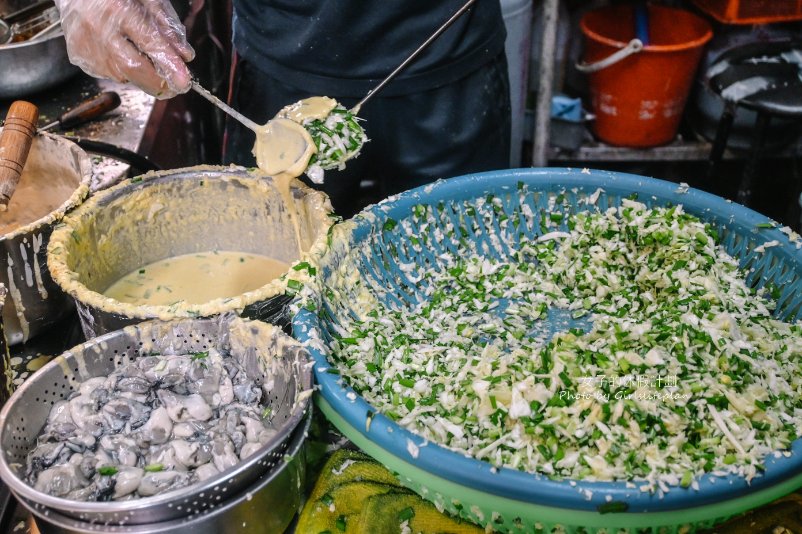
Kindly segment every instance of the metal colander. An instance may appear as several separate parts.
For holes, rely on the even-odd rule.
[[[235,494],[229,494],[226,500],[222,500],[215,505],[197,513],[179,519],[143,525],[99,525],[80,521],[39,505],[22,500],[22,504],[36,516],[36,525],[42,534],[85,534],[93,532],[139,534],[254,534],[285,532],[302,505],[302,490],[306,476],[305,453],[306,437],[312,418],[310,412],[292,433],[283,460],[245,490]]]
[[[0,448],[0,476],[14,494],[32,504],[90,523],[125,525],[154,523],[200,514],[247,488],[257,479],[283,461],[292,433],[304,416],[312,386],[311,369],[305,349],[275,326],[227,315],[218,318],[147,322],[110,333],[80,345],[54,359],[30,378],[14,393],[0,413]],[[214,347],[224,355],[233,354],[260,358],[264,361],[265,379],[274,382],[271,394],[263,400],[272,413],[271,421],[277,430],[276,435],[256,453],[220,474],[193,485],[150,497],[118,502],[88,502],[68,500],[39,492],[25,482],[22,477],[27,454],[33,448],[54,403],[69,396],[86,379],[105,375],[141,356],[153,354],[185,354],[204,351]]]

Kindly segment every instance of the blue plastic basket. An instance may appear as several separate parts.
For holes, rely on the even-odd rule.
[[[802,316],[802,251],[771,220],[753,211],[713,195],[660,180],[613,172],[572,169],[523,169],[483,173],[456,178],[406,192],[367,209],[352,220],[334,228],[330,250],[320,259],[319,276],[324,288],[320,315],[303,309],[293,318],[294,335],[308,344],[315,359],[315,376],[320,389],[316,399],[324,414],[355,443],[399,474],[401,481],[449,512],[496,529],[517,532],[611,532],[649,528],[654,532],[683,532],[710,526],[743,511],[771,501],[802,486],[802,440],[794,442],[790,457],[766,459],[766,472],[748,483],[743,478],[704,476],[699,481],[699,490],[676,487],[662,497],[626,487],[624,482],[557,481],[511,469],[495,469],[489,464],[429,443],[379,414],[329,369],[327,342],[336,324],[350,312],[355,288],[333,285],[333,272],[358,272],[359,278],[382,302],[403,308],[415,303],[421,291],[399,267],[399,263],[437,267],[439,254],[447,251],[507,258],[522,242],[540,235],[540,213],[548,213],[558,195],[564,198],[566,214],[617,206],[636,192],[638,200],[651,207],[682,204],[685,211],[714,226],[722,245],[749,272],[747,282],[757,288],[771,282],[782,289],[774,316],[792,322]],[[413,207],[420,204],[433,206],[436,219],[434,224],[421,229],[413,221]],[[437,223],[468,229],[468,237],[459,241],[436,232]],[[498,225],[501,217],[520,217],[520,225]],[[427,247],[412,247],[410,237],[426,238]],[[476,203],[491,194],[502,203]],[[417,457],[411,456],[409,442],[417,445]],[[759,250],[760,245],[776,240],[779,244]],[[594,204],[586,201],[590,195],[598,196]]]

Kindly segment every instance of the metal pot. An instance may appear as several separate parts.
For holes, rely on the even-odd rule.
[[[0,98],[5,99],[16,98],[49,88],[63,82],[81,70],[70,63],[63,31],[59,30],[57,32],[33,41],[24,41],[0,46]],[[0,13],[7,16],[10,11],[38,3],[36,2],[16,2],[2,1],[0,5]]]
[[[289,199],[284,198],[270,177],[251,173],[240,167],[206,167],[202,166],[148,174],[128,180],[95,195],[64,219],[64,224],[54,231],[48,250],[48,266],[55,282],[75,299],[83,331],[88,338],[151,318],[167,320],[178,317],[205,317],[232,311],[269,321],[286,305],[286,282],[275,280],[262,287],[235,297],[215,300],[204,304],[134,305],[107,297],[102,293],[123,276],[150,263],[179,255],[216,250],[262,254],[290,264],[325,246],[327,231],[333,222],[331,205],[327,197],[297,181],[292,184]],[[297,213],[297,233],[287,209]]]
[[[72,302],[53,281],[47,268],[47,247],[53,228],[62,218],[67,211],[80,204],[88,195],[91,178],[91,162],[86,153],[73,143],[63,138],[44,133],[34,137],[30,153],[20,182],[38,180],[46,182],[40,187],[50,187],[57,179],[74,191],[57,209],[32,222],[0,236],[0,281],[9,290],[3,309],[3,319],[9,343],[13,345],[27,340],[46,330],[72,310]],[[10,211],[15,208],[13,196]]]
[[[0,406],[4,405],[12,393],[13,389],[13,374],[8,346],[5,331],[5,327],[0,319]],[[2,310],[7,290],[3,284],[0,284],[0,310]]]
[[[79,523],[99,525],[139,525],[205,516],[234,494],[250,491],[256,482],[282,465],[293,434],[306,414],[312,389],[311,369],[306,350],[297,342],[272,325],[258,321],[249,321],[227,315],[212,319],[186,319],[167,322],[153,321],[116,331],[79,345],[48,363],[16,390],[0,413],[0,476],[13,493],[43,515],[48,511],[68,517]],[[276,433],[256,452],[220,473],[195,484],[150,497],[130,500],[99,502],[76,501],[45,494],[28,485],[19,473],[45,424],[53,404],[68,397],[81,383],[93,377],[104,376],[144,355],[156,354],[185,354],[207,350],[211,345],[223,353],[261,361],[266,381],[272,381],[271,393],[264,398]]]
[[[52,510],[34,504],[24,499],[19,500],[35,517],[37,527],[42,534],[94,534],[98,532],[137,534],[254,534],[285,532],[301,505],[301,495],[305,480],[305,437],[311,423],[311,416],[307,416],[306,421],[297,428],[291,438],[283,460],[250,487],[203,513],[168,522],[120,526],[94,524],[76,520]]]

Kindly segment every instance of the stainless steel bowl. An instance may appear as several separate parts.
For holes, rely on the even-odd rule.
[[[69,59],[64,34],[60,31],[33,41],[24,41],[0,46],[0,98],[5,99],[17,98],[58,85],[77,73],[80,69],[72,64]],[[0,2],[0,13],[7,14],[10,2]],[[14,4],[16,8],[26,7],[18,2]]]
[[[101,532],[110,533],[145,534],[256,534],[285,532],[302,503],[302,493],[306,477],[305,439],[311,422],[311,413],[291,436],[283,461],[261,477],[250,487],[197,514],[191,514],[184,518],[172,521],[139,525],[101,525],[79,521],[23,499],[21,503],[35,516],[36,524],[41,534],[85,534]]]
[[[245,491],[283,462],[292,434],[306,413],[312,385],[311,370],[306,350],[297,342],[272,325],[228,315],[212,319],[186,319],[167,322],[151,321],[108,334],[78,346],[51,361],[31,377],[14,393],[0,413],[0,477],[17,497],[42,510],[42,515],[49,510],[87,524],[114,525],[132,525],[165,522],[205,514],[233,495]],[[207,350],[211,345],[222,351],[262,358],[266,373],[275,384],[266,401],[277,430],[275,436],[253,455],[215,476],[193,485],[151,497],[115,502],[88,502],[63,499],[37,491],[21,478],[27,454],[32,449],[54,403],[69,396],[79,383],[93,377],[105,375],[141,356],[156,352],[162,354],[185,354]]]
[[[149,174],[125,181],[94,196],[63,220],[64,224],[53,233],[48,250],[48,266],[55,282],[75,299],[82,327],[87,339],[149,318],[204,317],[231,311],[266,320],[287,301],[285,283],[277,280],[242,295],[197,305],[182,303],[166,306],[135,305],[106,297],[103,292],[121,277],[152,262],[180,255],[214,250],[242,252],[265,255],[290,264],[325,246],[327,232],[333,221],[329,198],[297,181],[291,185],[289,198],[285,198],[270,177],[252,173],[241,167],[216,167],[202,166]],[[297,214],[297,233],[289,211]]]
[[[66,212],[80,204],[87,197],[92,174],[91,161],[83,150],[73,143],[61,137],[45,133],[35,136],[21,180],[37,179],[44,182],[40,187],[48,187],[58,180],[74,191],[58,208],[35,221],[0,236],[0,281],[8,290],[3,309],[3,321],[9,343],[13,345],[28,340],[45,331],[73,310],[72,301],[53,280],[47,267],[47,248],[54,226],[60,222]],[[15,207],[13,198],[11,208]]]

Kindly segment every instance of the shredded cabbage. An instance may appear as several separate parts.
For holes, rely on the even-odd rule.
[[[309,133],[314,141],[318,152],[312,156],[307,173],[316,183],[322,183],[323,170],[337,169],[341,170],[345,168],[345,161],[357,157],[367,139],[367,137],[356,116],[342,106],[338,104],[324,120],[318,119],[305,121],[303,125]]]
[[[559,478],[640,481],[643,491],[667,491],[671,485],[694,486],[699,475],[735,473],[750,479],[758,474],[768,453],[786,454],[792,441],[802,433],[801,325],[781,322],[771,317],[777,288],[750,289],[736,261],[718,244],[715,230],[677,207],[651,209],[633,200],[624,200],[619,208],[577,214],[567,219],[569,232],[555,230],[565,216],[556,211],[542,224],[543,238],[525,244],[506,262],[463,250],[440,256],[438,269],[403,263],[399,268],[425,288],[426,299],[414,307],[397,309],[367,298],[360,317],[345,317],[329,346],[333,364],[346,382],[379,411],[426,439],[493,464]],[[427,232],[435,207],[419,205],[414,208],[412,240]],[[546,316],[552,324],[560,317],[575,326],[553,335],[543,332]],[[448,226],[436,231],[454,234],[460,229]]]

